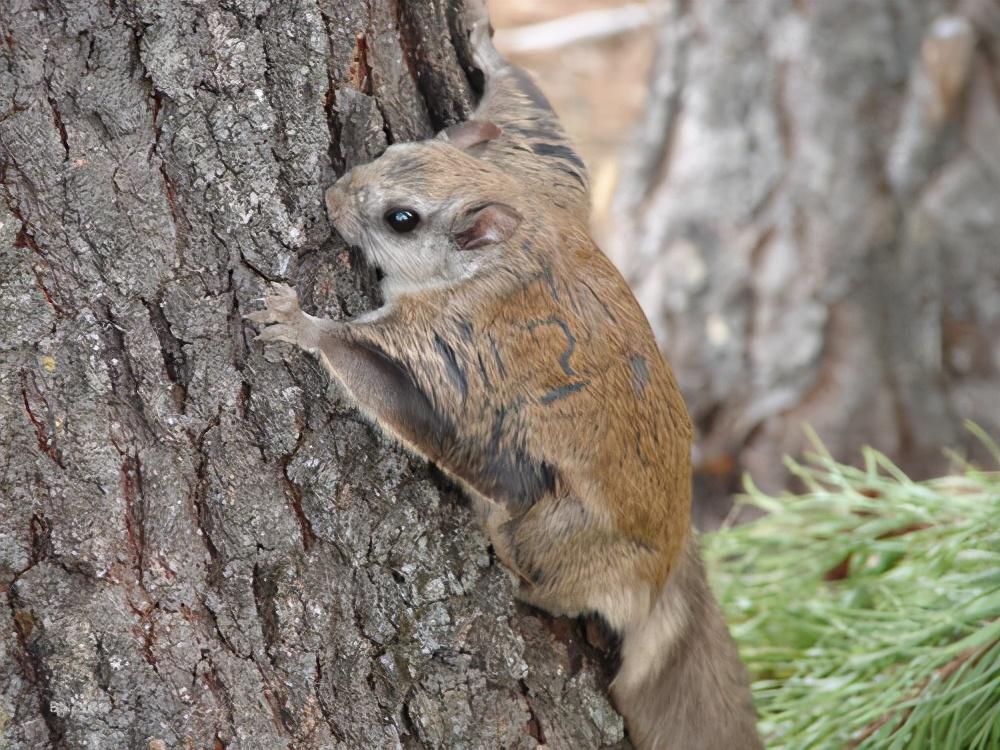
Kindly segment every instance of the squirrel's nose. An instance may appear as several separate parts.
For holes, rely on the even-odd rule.
[[[326,190],[325,196],[325,200],[329,219],[332,223],[336,224],[343,208],[344,198],[343,194],[335,184]]]

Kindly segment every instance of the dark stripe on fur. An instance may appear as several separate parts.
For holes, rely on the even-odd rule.
[[[445,365],[445,370],[455,386],[460,392],[464,401],[468,394],[468,384],[465,372],[459,364],[454,349],[435,332],[435,346]]]

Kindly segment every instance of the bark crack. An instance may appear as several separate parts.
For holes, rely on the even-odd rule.
[[[220,406],[219,411],[194,440],[194,445],[199,458],[195,468],[195,483],[192,495],[195,523],[200,536],[203,540],[210,557],[212,571],[217,572],[221,565],[219,553],[208,530],[209,523],[207,507],[204,501],[208,486],[208,471],[209,457],[206,451],[205,441],[208,433],[220,425],[222,411]]]
[[[280,464],[282,471],[282,477],[289,494],[289,502],[298,522],[304,551],[308,552],[318,539],[311,522],[303,508],[303,495],[301,489],[288,473],[289,465],[307,438],[307,430],[304,426],[299,431],[297,442],[292,451],[280,460]]]
[[[3,189],[3,196],[10,212],[22,224],[14,241],[14,247],[29,249],[38,259],[41,264],[49,269],[54,287],[60,296],[64,296],[55,272],[55,268],[45,252],[40,247],[35,237],[34,231],[11,194],[7,185],[8,176],[5,163],[0,163],[0,185]],[[40,267],[36,265],[33,269],[37,286],[59,319],[72,317],[64,305],[56,301],[55,297],[44,282]]]
[[[334,738],[341,742],[345,742],[345,738],[334,719],[335,712],[332,710],[323,697],[322,690],[323,675],[322,660],[319,654],[314,654],[315,662],[315,672],[313,682],[313,691],[322,716],[330,731]]]
[[[143,583],[143,574],[145,550],[145,525],[146,505],[142,487],[142,479],[141,464],[137,455],[123,454],[123,459],[120,469],[120,480],[126,505],[125,521],[128,540],[132,553],[139,582]]]
[[[61,469],[65,469],[61,452],[57,444],[55,430],[48,401],[37,384],[35,374],[26,370],[21,370],[21,392],[23,405],[27,416],[35,431],[37,444],[40,451],[46,455]],[[36,409],[43,414],[36,414]]]
[[[252,571],[252,588],[257,618],[260,625],[265,651],[272,670],[280,670],[277,655],[281,640],[276,603],[277,585],[273,577],[262,571],[260,563],[255,562]],[[255,662],[263,684],[263,694],[272,712],[272,721],[276,728],[289,736],[294,736],[294,720],[287,708],[286,701],[272,690],[270,686],[271,680],[265,672],[263,666]]]
[[[529,689],[525,679],[520,679],[519,684],[529,715],[529,719],[526,726],[526,732],[542,746],[546,746],[546,741],[544,729],[540,720],[535,711]]]
[[[50,95],[46,98],[51,109],[54,124],[58,132],[64,151],[65,156],[64,161],[68,161],[70,153],[67,131],[61,114],[54,98]],[[46,81],[46,87],[50,88],[50,82]]]
[[[18,652],[15,656],[20,672],[27,682],[33,687],[37,697],[42,718],[49,736],[50,748],[64,748],[65,723],[52,709],[52,687],[49,681],[43,658],[32,646],[34,630],[39,624],[28,608],[20,606],[20,599],[12,586],[6,594],[18,645]]]
[[[190,368],[183,346],[188,343],[173,334],[163,309],[162,297],[153,301],[142,300],[148,312],[150,323],[158,339],[165,371],[172,384],[171,389],[176,408],[183,415],[186,411],[188,390],[190,379]]]

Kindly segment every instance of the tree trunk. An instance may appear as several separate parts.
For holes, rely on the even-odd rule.
[[[995,435],[1000,433],[1000,111],[1000,12],[990,0],[700,1],[666,3],[652,83],[654,94],[629,155],[616,200],[611,252],[632,282],[676,371],[700,432],[697,461],[703,476],[717,476],[721,490],[732,491],[744,469],[771,490],[787,482],[781,456],[802,451],[808,422],[837,457],[855,460],[860,444],[871,443],[920,476],[944,469],[944,445],[975,451],[976,441],[962,429],[961,418],[970,418]]]
[[[514,610],[509,576],[493,562],[464,505],[424,466],[388,443],[342,401],[314,360],[291,352],[263,352],[241,320],[270,279],[293,279],[311,310],[336,319],[355,315],[377,302],[373,279],[331,232],[323,211],[322,192],[346,167],[375,156],[388,141],[421,138],[469,113],[472,95],[460,63],[456,11],[441,0],[218,1],[114,0],[91,2],[2,0],[0,91],[0,434],[0,595],[10,623],[0,630],[0,745],[11,748],[534,747],[543,737],[554,747],[599,747],[621,740],[622,722],[604,697],[603,674],[574,629],[557,638],[550,622]]]

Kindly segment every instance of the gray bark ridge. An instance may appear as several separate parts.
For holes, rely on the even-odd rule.
[[[6,748],[225,748],[536,747],[602,747],[621,741],[623,724],[606,700],[602,674],[577,638],[558,638],[542,619],[513,610],[510,577],[494,562],[462,503],[438,489],[441,483],[347,408],[314,361],[290,352],[263,352],[240,319],[271,279],[294,279],[310,311],[340,319],[371,307],[373,280],[331,233],[322,210],[322,190],[347,166],[376,155],[388,141],[420,138],[468,113],[471,94],[450,37],[455,10],[439,2],[178,2],[163,0],[92,2],[3,0],[0,26],[0,614],[0,745]]]
[[[727,474],[735,490],[744,470],[771,491],[789,478],[781,457],[809,448],[802,424],[811,424],[837,458],[856,461],[861,444],[872,443],[919,477],[947,469],[943,446],[977,455],[977,439],[962,430],[962,419],[972,419],[993,435],[1000,433],[996,394],[1000,388],[1000,278],[996,244],[1000,231],[1000,17],[993,2],[928,0],[825,3],[819,2],[688,3],[669,1],[661,23],[650,101],[624,165],[609,250],[632,283],[675,370],[699,432],[698,463],[705,474]]]

